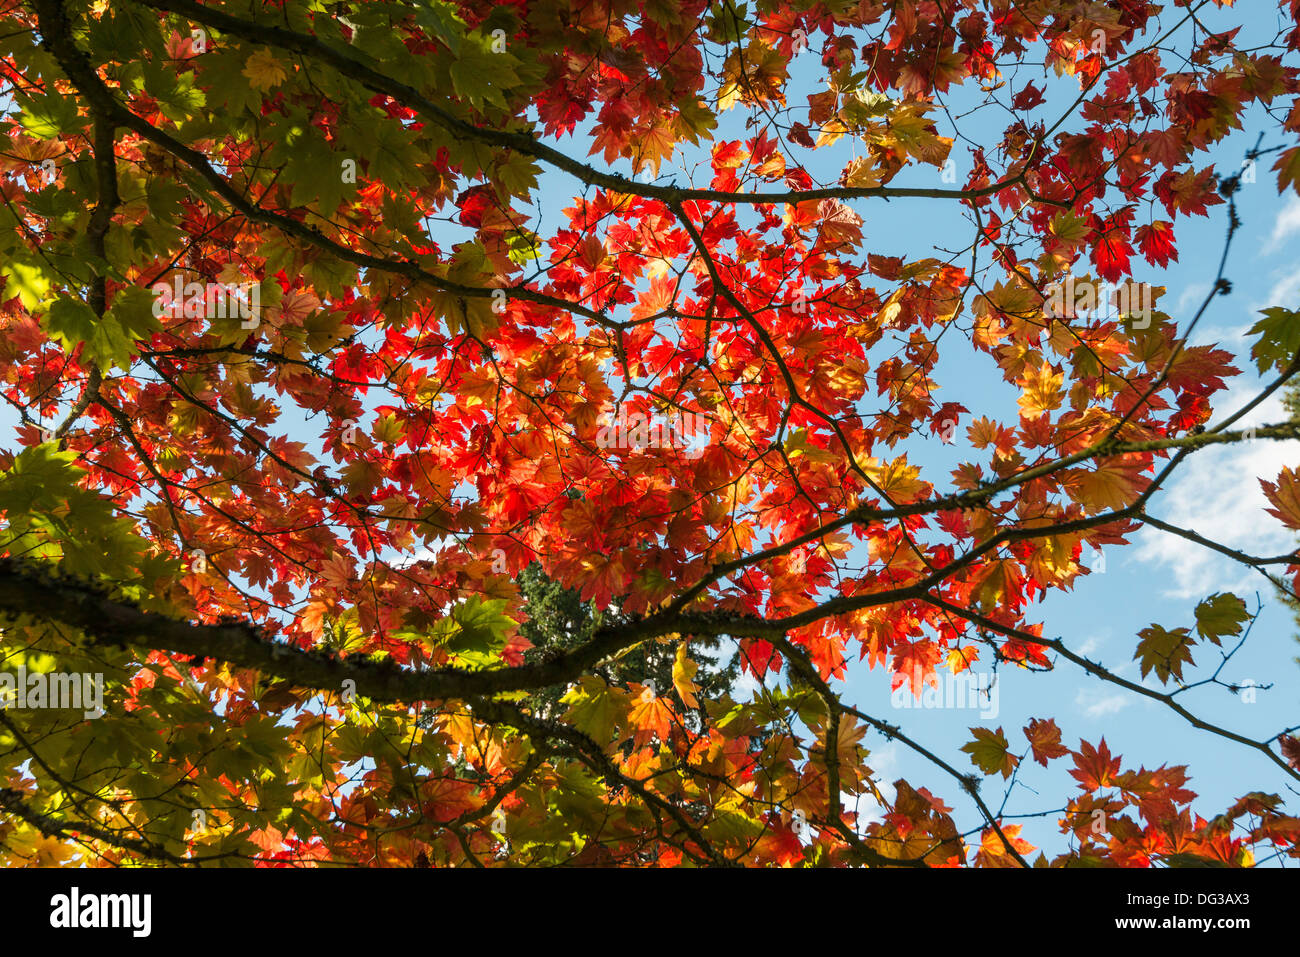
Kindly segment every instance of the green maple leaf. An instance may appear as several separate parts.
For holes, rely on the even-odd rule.
[[[511,152],[496,164],[494,172],[494,182],[498,196],[503,202],[514,196],[527,199],[537,187],[538,165],[536,161],[522,154]]]
[[[538,236],[527,229],[520,229],[507,237],[508,255],[511,261],[524,266],[531,260],[539,260],[541,256],[541,244]]]
[[[294,128],[286,139],[287,154],[285,168],[285,178],[291,185],[290,203],[295,206],[303,206],[315,203],[322,214],[332,217],[347,191],[352,187],[344,181],[343,156],[334,152],[317,129],[309,125]]]
[[[179,124],[200,113],[206,102],[206,96],[203,90],[195,88],[193,73],[177,73],[159,63],[148,61],[143,64],[141,81],[137,85],[156,100],[161,113]]]
[[[559,701],[570,706],[564,719],[602,745],[608,743],[615,732],[625,721],[628,709],[625,694],[613,691],[604,681],[594,676],[583,676],[577,685],[567,692]]]
[[[989,775],[1000,772],[1004,778],[1009,778],[1018,764],[1018,758],[1009,752],[1009,744],[1000,726],[995,732],[985,728],[973,727],[969,729],[975,736],[974,740],[963,746],[961,750],[970,754],[972,763]]]
[[[78,125],[78,110],[75,98],[61,96],[50,88],[43,96],[15,94],[14,98],[21,110],[19,121],[26,131],[39,139],[48,140],[73,131]]]
[[[454,5],[435,1],[417,5],[415,12],[415,20],[426,32],[443,41],[453,54],[459,53],[461,40],[466,31],[466,25],[457,15],[457,9]]]
[[[126,287],[118,293],[111,308],[100,318],[89,306],[75,298],[61,297],[53,302],[44,319],[44,327],[70,351],[80,343],[85,343],[85,355],[103,368],[115,366],[124,370],[129,367],[135,342],[163,328],[153,313],[153,297],[149,290],[139,287]]]
[[[1244,600],[1232,593],[1216,593],[1200,603],[1195,609],[1196,627],[1198,635],[1219,645],[1221,637],[1240,634],[1245,622],[1251,618]]]
[[[499,662],[500,654],[517,622],[504,613],[505,599],[485,599],[475,595],[454,606],[446,616],[435,621],[420,638],[426,643],[444,648],[459,660],[459,664],[488,666]]]
[[[1140,670],[1143,677],[1153,670],[1161,683],[1167,683],[1172,676],[1182,681],[1182,665],[1193,663],[1191,648],[1193,641],[1187,628],[1168,630],[1159,625],[1153,624],[1139,633],[1140,640],[1134,658],[1140,661]]]
[[[496,38],[477,32],[465,37],[457,57],[450,67],[452,83],[457,95],[477,109],[481,109],[484,103],[490,103],[502,109],[508,108],[504,93],[520,84],[520,79],[516,71],[520,61],[507,51],[493,49]]]
[[[16,295],[20,298],[23,308],[31,312],[36,310],[48,294],[52,284],[40,261],[24,250],[11,253],[5,262],[0,263],[0,276],[5,279],[2,296],[7,300]]]
[[[98,317],[88,305],[76,299],[68,297],[61,297],[52,303],[45,317],[43,325],[48,332],[62,343],[66,351],[71,351],[80,343],[90,341],[94,335]]]
[[[116,351],[104,355],[104,361],[126,369],[134,352],[134,342],[145,339],[163,328],[160,320],[153,313],[154,301],[152,292],[142,287],[128,286],[120,290],[99,324],[103,328],[114,330]]]
[[[105,60],[116,60],[126,63],[140,58],[142,49],[161,54],[164,45],[157,17],[149,15],[147,11],[127,5],[115,5],[96,20],[90,20],[89,31],[94,53]]]
[[[51,442],[23,450],[8,470],[0,474],[0,509],[6,513],[8,547],[11,553],[62,559],[62,569],[69,574],[90,577],[110,575],[119,583],[135,577],[130,570],[149,563],[156,575],[162,566],[146,556],[150,546],[135,533],[132,521],[117,516],[112,502],[101,494],[80,485],[86,473],[74,464],[76,452],[55,450]]]
[[[1256,360],[1258,369],[1262,374],[1272,366],[1283,370],[1300,351],[1300,314],[1280,307],[1271,307],[1260,311],[1264,318],[1256,322],[1246,335],[1259,335],[1259,340],[1252,346],[1251,354]]]
[[[252,87],[247,77],[243,75],[248,51],[241,51],[237,46],[226,50],[209,50],[201,59],[200,83],[207,91],[208,108],[229,119],[237,118],[248,109],[258,107],[262,100],[262,92]]]
[[[399,192],[408,187],[424,185],[419,165],[422,154],[412,141],[411,133],[393,121],[382,121],[366,127],[366,141],[365,156],[369,164],[367,172],[370,178],[381,183],[390,190]]]

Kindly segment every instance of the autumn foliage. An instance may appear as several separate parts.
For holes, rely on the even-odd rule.
[[[0,709],[0,860],[6,863],[439,866],[514,864],[971,866],[1253,864],[1259,851],[1296,857],[1300,822],[1279,794],[1300,779],[1300,743],[1284,731],[1264,740],[1203,721],[1272,771],[1209,820],[1192,810],[1191,768],[1134,766],[1103,739],[1044,714],[1023,727],[975,726],[964,750],[937,754],[894,713],[847,691],[847,664],[861,659],[913,693],[975,667],[1067,671],[1120,686],[1198,723],[1176,692],[1247,634],[1254,613],[1226,591],[1129,639],[1142,681],[1121,676],[1080,654],[1070,622],[1046,620],[1037,603],[1086,576],[1085,551],[1121,548],[1144,526],[1213,547],[1160,518],[1161,486],[1198,450],[1244,438],[1222,393],[1247,364],[1272,390],[1298,370],[1300,323],[1281,303],[1262,314],[1244,355],[1188,337],[1199,314],[1133,277],[1177,262],[1183,224],[1216,217],[1231,244],[1242,168],[1212,163],[1208,153],[1260,106],[1259,187],[1291,193],[1300,181],[1300,3],[1253,0],[1286,28],[1264,46],[1202,24],[1231,3],[1040,0],[752,1],[600,0],[257,2],[0,0],[0,391],[14,426],[0,459],[0,645],[6,670],[103,675],[103,717],[52,708]],[[1032,766],[1067,769],[1077,788],[1042,797],[1060,823],[1056,846],[1032,847],[993,795]],[[964,225],[921,259],[876,244],[870,218],[887,204],[922,219],[940,207]],[[519,581],[527,568],[587,603],[582,633],[543,647]],[[1005,405],[950,399],[937,382],[941,358],[982,368]],[[924,780],[881,781],[869,750],[892,739],[925,761]],[[1300,472],[1260,476],[1277,522],[1300,531]],[[1050,307],[1064,279],[1112,290],[1129,309]],[[1300,559],[1227,552],[1294,593]],[[746,683],[720,689],[704,648],[737,655]],[[1254,430],[1256,441],[1300,437],[1286,421]]]

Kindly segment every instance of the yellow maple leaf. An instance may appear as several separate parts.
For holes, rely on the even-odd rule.
[[[877,166],[868,158],[860,157],[851,160],[845,168],[842,177],[845,185],[854,188],[873,188],[881,185],[885,171]]]
[[[753,42],[747,47],[733,51],[724,62],[723,79],[717,98],[717,112],[724,112],[738,103],[761,103],[773,101],[784,105],[784,83],[787,78],[786,59],[775,49],[761,42]]]
[[[888,149],[900,151],[925,163],[941,167],[945,162],[953,144],[953,139],[938,135],[933,122],[924,115],[930,109],[926,103],[903,103],[888,116],[888,126],[868,132],[866,138]]]
[[[1030,367],[1025,370],[1024,379],[1024,392],[1018,401],[1025,419],[1037,419],[1047,412],[1059,408],[1063,399],[1063,373],[1054,373],[1050,364],[1044,361],[1038,369]]]
[[[1028,569],[1031,575],[1041,582],[1057,582],[1079,572],[1079,567],[1072,559],[1074,544],[1079,540],[1078,536],[1064,535],[1042,537],[1029,559]]]
[[[1098,465],[1094,470],[1083,469],[1069,475],[1064,482],[1067,493],[1090,514],[1125,508],[1135,500],[1140,491],[1138,477],[1117,462],[1109,462]]]
[[[1006,283],[998,282],[986,294],[987,303],[998,313],[1012,317],[1025,318],[1037,317],[1040,313],[1038,299],[1034,291],[1022,282],[1010,281]]]
[[[644,128],[637,133],[633,162],[638,173],[648,167],[652,169],[655,176],[658,176],[662,161],[672,158],[676,143],[676,138],[670,124],[660,122]]]
[[[1022,856],[1036,848],[1033,844],[1019,837],[1022,826],[1013,824],[1001,824],[1002,836],[992,828],[987,828],[982,832],[980,849],[977,855],[977,862],[979,866],[992,868],[1019,867],[1019,863],[1010,854],[1007,849],[1007,842]],[[1006,842],[1001,838],[1005,834]]]
[[[247,57],[242,75],[248,78],[252,87],[263,92],[267,92],[284,81],[287,76],[287,72],[275,55],[270,49],[264,48]]]
[[[907,502],[929,493],[931,486],[918,478],[921,471],[919,466],[908,465],[906,453],[882,467],[874,468],[869,466],[866,470],[871,479],[895,502]]]
[[[687,654],[687,642],[682,642],[678,647],[673,667],[672,678],[674,686],[686,707],[692,709],[698,708],[698,701],[694,693],[701,689],[692,681],[698,669],[698,663],[690,659]]]
[[[948,650],[945,660],[948,667],[952,673],[957,674],[969,669],[974,662],[979,659],[979,647],[972,645],[961,647],[955,647]]]

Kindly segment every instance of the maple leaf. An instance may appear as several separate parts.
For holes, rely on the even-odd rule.
[[[1181,351],[1170,363],[1168,369],[1168,382],[1175,388],[1201,396],[1225,387],[1224,377],[1236,374],[1239,370],[1229,362],[1233,356],[1226,351],[1206,346],[1195,346]]]
[[[1117,755],[1113,759],[1103,736],[1096,748],[1085,741],[1081,741],[1079,752],[1072,752],[1075,760],[1075,769],[1069,772],[1079,783],[1080,787],[1086,791],[1093,791],[1112,786],[1120,770],[1120,759]]]
[[[837,750],[843,780],[851,782],[856,780],[856,769],[867,755],[867,750],[858,743],[865,737],[868,727],[850,715],[846,715],[841,718],[838,729]]]
[[[1201,637],[1219,644],[1222,637],[1240,634],[1245,623],[1252,618],[1246,607],[1245,601],[1232,593],[1216,593],[1197,605],[1194,612],[1196,620],[1196,630]]]
[[[1279,736],[1279,744],[1283,756],[1290,765],[1300,772],[1300,739],[1292,735],[1284,735]]]
[[[928,640],[903,643],[895,652],[893,662],[893,676],[891,682],[891,690],[896,690],[904,684],[908,684],[914,696],[919,698],[926,683],[937,687],[937,680],[934,666],[942,656],[942,650],[936,643]]]
[[[688,648],[686,642],[682,642],[678,647],[673,668],[673,684],[686,707],[692,709],[700,707],[695,693],[701,689],[692,680],[698,670],[699,665],[688,657]]]
[[[242,72],[249,80],[253,88],[266,92],[283,83],[287,77],[287,73],[279,57],[270,48],[263,48],[253,53],[247,58]]]
[[[1154,161],[1164,166],[1170,171],[1185,160],[1189,151],[1189,147],[1184,136],[1176,129],[1150,130],[1143,137],[1146,153]]]
[[[725,60],[723,67],[723,82],[719,89],[716,108],[722,112],[741,102],[763,103],[772,100],[784,104],[783,82],[786,75],[786,58],[776,49],[757,41],[745,47],[734,49]]]
[[[628,716],[628,723],[634,730],[634,744],[639,747],[648,743],[655,738],[661,741],[668,741],[673,721],[673,713],[667,702],[647,688],[635,698]]]
[[[978,584],[973,593],[980,605],[989,609],[1007,606],[1014,608],[1019,607],[1024,601],[1023,583],[1024,579],[1018,562],[1004,559],[989,564],[986,571],[978,580]]]
[[[1182,681],[1182,665],[1192,663],[1191,647],[1193,643],[1188,627],[1169,630],[1154,624],[1139,632],[1140,640],[1134,656],[1140,663],[1141,674],[1144,678],[1152,669],[1160,681],[1166,684],[1172,677]]]
[[[837,200],[822,200],[818,205],[819,226],[818,243],[836,249],[844,246],[856,246],[862,242],[862,219],[847,205]]]
[[[1277,181],[1279,193],[1285,192],[1288,187],[1300,195],[1300,147],[1293,147],[1283,151],[1273,165],[1272,169],[1278,172]]]
[[[327,585],[337,590],[341,590],[351,586],[355,578],[355,561],[351,556],[343,552],[337,552],[324,562],[319,568],[318,573],[323,584]]]
[[[1044,102],[1043,91],[1037,88],[1031,83],[1027,83],[1014,98],[1012,102],[1013,108],[1019,111],[1027,111]]]
[[[1257,321],[1246,334],[1261,337],[1252,347],[1251,354],[1256,360],[1258,369],[1262,373],[1271,368],[1285,369],[1300,353],[1300,313],[1280,307],[1270,307],[1260,311],[1264,318]]]
[[[1139,481],[1131,468],[1116,460],[1105,460],[1094,469],[1083,469],[1070,472],[1063,483],[1069,496],[1090,514],[1123,509],[1135,501],[1140,491]]]
[[[1111,226],[1102,231],[1101,236],[1095,242],[1092,249],[1092,259],[1100,275],[1109,282],[1115,282],[1130,272],[1130,257],[1133,250],[1124,229],[1117,226]]]
[[[1033,759],[1046,767],[1049,760],[1070,753],[1068,749],[1061,744],[1061,732],[1053,719],[1031,719],[1030,724],[1022,730],[1031,745]]]
[[[957,674],[970,669],[973,664],[979,659],[979,647],[972,645],[950,648],[944,659],[951,673]]]
[[[846,165],[839,180],[843,185],[853,188],[873,188],[881,185],[884,180],[886,170],[880,167],[871,159],[864,157],[860,157],[852,160]]]
[[[1149,224],[1139,226],[1135,233],[1138,246],[1148,263],[1164,267],[1171,261],[1178,261],[1178,254],[1173,242],[1172,222],[1157,220]]]
[[[1008,842],[1021,857],[1035,849],[1031,843],[1019,837],[1023,826],[1018,824],[1000,824],[1001,835],[996,829],[989,827],[982,830],[980,847],[976,855],[976,865],[982,867],[1004,868],[1009,867],[1020,868],[1021,864],[1010,852],[1007,847]]]
[[[1171,169],[1157,182],[1154,191],[1162,200],[1171,216],[1176,210],[1191,215],[1208,215],[1208,206],[1220,204],[1224,201],[1216,192],[1213,167],[1207,167],[1198,173],[1192,169],[1176,176]]]
[[[1048,362],[1043,362],[1039,367],[1027,369],[1023,382],[1023,392],[1018,401],[1022,416],[1032,421],[1061,406],[1064,396],[1062,385],[1064,376],[1062,372],[1055,370]]]
[[[1277,518],[1289,528],[1300,529],[1300,474],[1285,465],[1274,483],[1260,477],[1259,481],[1265,495],[1274,507],[1265,509],[1270,514]]]
[[[1000,726],[995,732],[985,728],[973,727],[969,729],[975,736],[974,740],[963,746],[961,750],[970,754],[972,763],[987,775],[1000,772],[1004,778],[1009,778],[1019,764],[1019,758],[1010,753],[1008,742]]]
[[[636,144],[633,154],[633,164],[638,172],[647,167],[657,176],[663,162],[671,158],[676,147],[676,135],[670,127],[664,124],[657,124],[635,132],[634,139]]]
[[[559,700],[570,707],[564,718],[601,744],[609,743],[615,731],[628,717],[627,693],[611,688],[595,676],[585,676]]]

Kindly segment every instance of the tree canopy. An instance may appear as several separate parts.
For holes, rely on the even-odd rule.
[[[0,863],[55,865],[494,866],[498,865],[986,867],[1231,864],[1297,855],[1300,743],[1286,727],[1261,737],[1206,719],[1182,692],[1206,684],[1237,690],[1225,668],[1259,613],[1230,590],[1203,595],[1180,622],[1155,623],[1127,639],[1135,675],[1090,659],[1072,630],[1090,609],[1052,620],[1041,601],[1071,595],[1095,551],[1116,552],[1144,529],[1228,556],[1294,598],[1300,556],[1244,553],[1163,518],[1160,496],[1178,470],[1206,448],[1300,439],[1296,419],[1245,428],[1242,420],[1300,370],[1300,321],[1284,302],[1269,305],[1239,347],[1196,340],[1197,321],[1227,294],[1240,188],[1300,192],[1300,2],[1256,3],[1278,27],[1263,44],[1208,25],[1232,0],[749,0],[253,0],[0,0],[0,393],[14,429],[0,456],[0,670],[31,686],[0,712]],[[1045,713],[1021,727],[975,726],[964,749],[940,754],[893,712],[849,692],[848,666],[861,659],[911,695],[978,668],[1064,671],[1112,685],[1257,759],[1236,803],[1201,814],[1188,778],[1221,767],[1133,766],[1105,741]],[[1222,223],[1222,258],[1205,262],[1209,291],[1190,305],[1134,273],[1178,260],[1175,234],[1202,217]],[[1071,789],[1039,796],[1060,823],[1057,846],[1033,847],[996,789],[1035,765],[1069,769]],[[870,227],[883,208],[959,222],[939,256],[895,255]],[[1258,476],[1276,522],[1300,531],[1300,472]],[[872,741],[901,743],[926,769],[891,783],[872,770]],[[1227,165],[1210,155],[1250,114],[1253,148]],[[946,400],[940,379],[964,363],[988,388]],[[1259,385],[1245,404],[1225,399],[1244,366]]]

